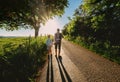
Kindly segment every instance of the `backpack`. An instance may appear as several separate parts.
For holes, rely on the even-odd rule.
[[[57,43],[61,42],[62,36],[62,34],[60,33],[57,34],[56,32],[55,37],[55,42]]]

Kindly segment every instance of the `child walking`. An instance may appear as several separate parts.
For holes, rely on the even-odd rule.
[[[52,45],[52,41],[49,34],[48,37],[46,41],[47,48],[48,52],[48,55],[52,54],[52,50],[51,49]]]

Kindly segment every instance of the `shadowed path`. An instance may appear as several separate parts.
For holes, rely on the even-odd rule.
[[[88,50],[74,44],[70,42],[63,40],[62,45],[61,55],[60,57],[56,57],[54,53],[54,51],[53,52],[52,57],[50,54],[48,61],[48,62],[44,68],[39,82],[120,82],[120,65],[119,65],[104,58]],[[54,50],[54,48],[52,49]]]

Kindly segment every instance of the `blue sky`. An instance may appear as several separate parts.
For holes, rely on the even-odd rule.
[[[74,10],[79,7],[80,3],[81,5],[82,0],[69,0],[69,7],[65,9],[65,13],[64,14],[61,18],[59,17],[57,17],[52,20],[47,20],[49,21],[45,24],[47,25],[41,26],[39,33],[39,35],[44,34],[54,34],[55,33],[57,28],[58,28],[62,29],[65,24],[69,22],[68,18],[66,17],[72,17],[73,13],[74,15]],[[30,36],[28,35],[34,36],[34,30],[29,29],[25,30],[26,29],[22,29],[15,31],[17,30],[13,31],[5,31],[4,29],[0,29],[0,36]]]

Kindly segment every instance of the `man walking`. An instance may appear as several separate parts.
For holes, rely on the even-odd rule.
[[[57,50],[58,52],[58,56],[60,56],[61,48],[61,41],[63,37],[61,33],[60,34],[60,29],[57,29],[57,34],[56,32],[54,36],[55,46],[55,53],[57,56]]]

